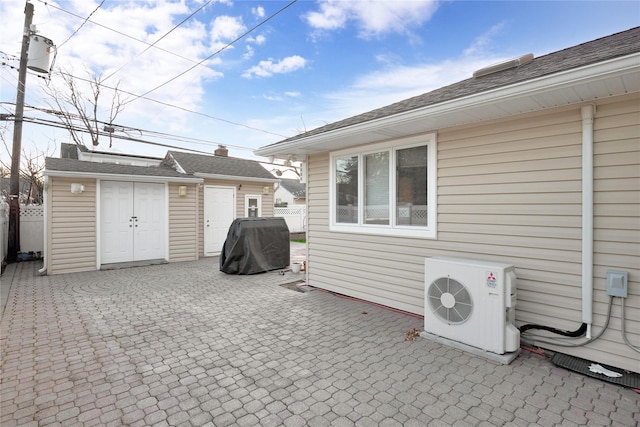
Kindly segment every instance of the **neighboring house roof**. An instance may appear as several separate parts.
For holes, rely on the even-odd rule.
[[[202,180],[193,176],[183,174],[171,168],[162,166],[140,166],[126,165],[111,163],[102,163],[60,158],[52,158],[50,157],[45,159],[45,176],[105,176],[112,175],[154,177],[159,178],[171,178],[172,181],[186,180],[200,182]]]
[[[149,165],[147,166],[115,163],[111,162],[84,161],[72,157],[77,148],[73,146],[62,147],[60,152],[72,158],[45,158],[45,176],[101,176],[106,177],[116,175],[134,177],[141,177],[175,181],[191,181],[202,182],[203,178],[229,179],[234,180],[268,182],[276,182],[277,180],[257,162],[252,160],[219,156],[194,154],[174,151],[169,151],[158,166]],[[112,159],[118,159],[118,154],[101,153]]]
[[[283,156],[294,154],[305,154],[399,136],[420,133],[447,126],[451,126],[506,116],[638,91],[640,62],[637,55],[640,50],[640,26],[628,30],[536,58],[519,66],[479,77],[474,77],[380,108],[323,126],[256,150],[256,154],[264,156],[270,155]],[[352,128],[358,128],[360,134],[369,130],[369,136],[359,139],[350,138],[332,146],[327,146],[329,135],[339,135]],[[402,126],[389,130],[389,125],[392,119],[403,121]],[[297,141],[318,142],[316,147],[302,147]],[[433,121],[424,122],[424,116],[434,116]],[[379,132],[384,126],[386,133]],[[552,91],[556,96],[549,96]],[[605,64],[598,67],[594,64]]]
[[[306,184],[302,183],[297,179],[292,179],[280,178],[280,186],[291,194],[296,198],[306,198]]]
[[[204,155],[173,151],[168,151],[162,165],[174,167],[179,171],[201,177],[227,179],[273,182],[277,181],[259,162],[251,160],[224,156]]]

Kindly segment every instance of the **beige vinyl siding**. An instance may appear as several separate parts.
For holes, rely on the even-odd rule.
[[[194,260],[198,259],[198,192],[199,190],[197,184],[187,185],[187,194],[183,197],[178,196],[178,188],[183,184],[171,183],[169,186],[169,260],[172,262]]]
[[[96,183],[95,179],[74,179],[49,177],[49,194],[48,196],[49,208],[47,246],[46,254],[48,274],[54,274],[96,270]],[[78,183],[83,184],[85,188],[84,192],[77,194],[70,193],[71,183]]]
[[[582,224],[582,130],[580,106],[572,106],[495,121],[438,131],[438,234],[435,240],[329,232],[329,153],[311,155],[309,161],[309,281],[311,285],[416,313],[423,314],[424,258],[436,254],[514,263],[518,279],[518,303],[515,314],[518,324],[537,323],[565,330],[575,330],[582,322],[581,306]],[[638,96],[626,96],[599,102],[595,118],[594,275],[593,334],[597,333],[604,322],[607,311],[606,269],[628,270],[630,294],[626,301],[626,329],[631,342],[640,347],[640,153]],[[638,354],[624,344],[621,337],[620,299],[616,299],[609,330],[602,338],[586,347],[556,350],[639,372]]]
[[[274,185],[273,183],[215,180],[208,179],[201,186],[208,186],[233,187],[236,189],[236,218],[241,218],[245,216],[245,195],[260,195],[262,204],[261,207],[261,217],[272,217],[274,214]],[[198,193],[198,256],[204,258],[204,225],[201,220],[204,216],[204,192],[201,187]],[[268,194],[263,193],[264,186],[269,188]]]

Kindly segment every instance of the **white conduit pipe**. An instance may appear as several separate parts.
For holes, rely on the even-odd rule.
[[[593,177],[594,173],[593,166],[593,124],[596,107],[592,104],[581,107],[582,123],[582,321],[587,324],[586,338],[591,340],[591,331],[593,312]]]

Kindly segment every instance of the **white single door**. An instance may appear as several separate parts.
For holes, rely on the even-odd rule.
[[[165,216],[165,188],[164,184],[151,183],[134,183],[134,236],[133,261],[165,258],[165,229],[166,225]]]
[[[101,214],[100,218],[101,232],[101,259],[102,263],[108,263],[125,262],[133,260],[133,238],[134,234],[133,213],[133,183],[129,182],[107,181],[101,181]]]
[[[164,184],[123,182],[115,181],[101,181],[101,240],[101,264],[165,258],[166,244],[165,195]]]
[[[207,256],[219,255],[225,242],[229,227],[235,218],[235,188],[231,187],[223,187],[205,186],[204,189],[204,243],[204,255]]]

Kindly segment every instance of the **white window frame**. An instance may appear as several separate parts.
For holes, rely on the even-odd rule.
[[[252,199],[256,199],[257,201],[257,209],[258,207],[257,217],[261,217],[262,215],[262,195],[254,195],[246,194],[245,197],[245,217],[249,217],[249,200]]]
[[[351,148],[330,153],[329,205],[330,217],[330,231],[335,232],[370,234],[420,238],[436,239],[437,235],[437,162],[436,135],[433,133],[392,140],[357,148]],[[427,145],[427,226],[396,225],[396,190],[396,172],[397,162],[396,151],[423,145]],[[389,205],[390,225],[370,224],[364,224],[364,155],[387,150],[391,153],[389,157],[390,171]],[[337,223],[336,218],[336,159],[350,156],[358,156],[358,223]]]

